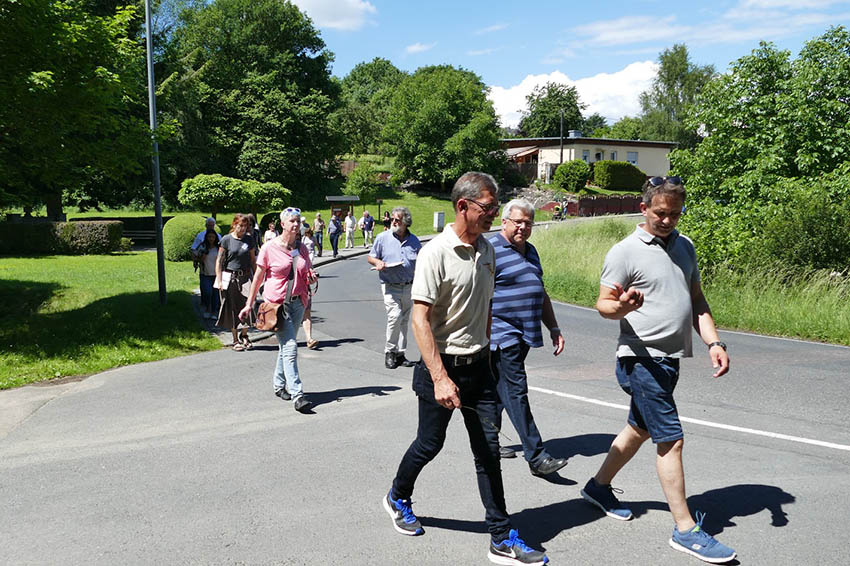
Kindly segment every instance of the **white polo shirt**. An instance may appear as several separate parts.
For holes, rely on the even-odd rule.
[[[495,255],[494,249],[484,236],[479,236],[474,247],[461,241],[450,222],[441,233],[423,246],[418,256],[411,294],[414,301],[422,301],[432,305],[431,327],[438,350],[442,353],[454,355],[470,355],[488,346],[489,341],[487,337],[490,304],[494,291]]]

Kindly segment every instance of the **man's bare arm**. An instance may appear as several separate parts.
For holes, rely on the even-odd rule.
[[[644,298],[642,292],[633,287],[626,290],[619,284],[615,283],[616,288],[610,288],[604,285],[600,285],[599,297],[597,298],[596,308],[602,317],[617,320],[621,319],[629,313],[640,308],[642,306]]]
[[[547,328],[550,329],[550,336],[553,342],[555,348],[554,355],[557,356],[564,350],[565,342],[563,335],[558,326],[551,300],[547,292],[544,291],[544,299],[542,307],[542,321]]]
[[[449,377],[442,362],[432,331],[430,321],[433,308],[431,304],[420,301],[414,301],[411,319],[413,333],[423,360],[428,369],[434,384],[435,396],[437,403],[444,407],[451,409],[461,407],[457,386]]]
[[[698,282],[694,284],[691,292],[693,309],[693,321],[694,327],[697,332],[706,345],[719,341],[719,338],[711,311],[703,292]],[[713,366],[716,370],[712,377],[720,377],[729,371],[729,357],[725,349],[718,344],[709,349],[709,355]]]

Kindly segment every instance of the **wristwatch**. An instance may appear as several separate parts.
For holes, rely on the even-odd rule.
[[[727,350],[727,346],[724,342],[720,341],[716,341],[714,342],[713,342],[708,345],[708,349],[710,349],[715,346],[719,346],[723,348],[725,352]]]

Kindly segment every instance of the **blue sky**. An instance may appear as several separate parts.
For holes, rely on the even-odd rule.
[[[821,34],[832,25],[850,25],[850,0],[727,0],[679,2],[649,1],[574,2],[547,0],[516,2],[468,0],[411,2],[403,0],[294,0],[313,20],[335,58],[333,73],[342,78],[358,63],[382,56],[406,72],[431,64],[450,64],[474,71],[491,87],[491,97],[504,125],[516,126],[527,94],[537,85],[552,81],[575,85],[588,108],[585,113],[599,112],[610,121],[639,112],[638,94],[647,88],[655,72],[658,52],[678,42],[687,44],[693,62],[713,65],[722,73],[732,61],[751,52],[761,40],[771,41],[796,56],[804,42]]]

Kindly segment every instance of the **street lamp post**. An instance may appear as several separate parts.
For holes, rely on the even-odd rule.
[[[564,110],[562,107],[560,110],[560,159],[559,164],[563,162],[563,128]]]
[[[157,125],[156,116],[155,83],[154,79],[150,0],[145,0],[146,34],[147,70],[149,98],[149,118],[152,142],[152,169],[154,189],[155,211],[155,224],[159,296],[161,305],[167,305],[167,300],[162,227],[162,215],[158,145],[155,135]]]

